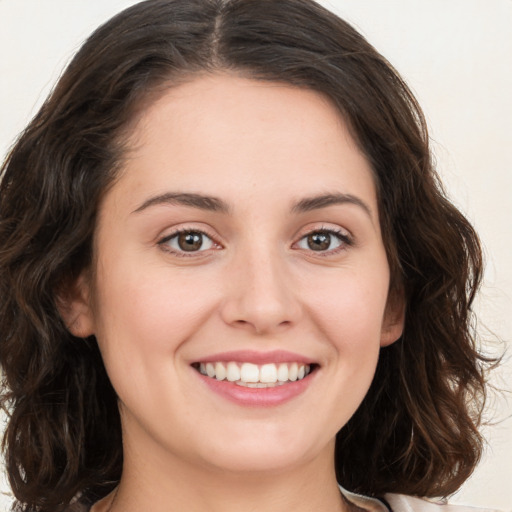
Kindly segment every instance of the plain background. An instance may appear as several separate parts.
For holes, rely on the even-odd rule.
[[[482,338],[490,350],[503,351],[512,338],[512,145],[512,0],[328,0],[321,2],[355,25],[402,74],[417,96],[426,113],[439,170],[454,201],[475,224],[484,244],[487,262],[485,283],[478,305]],[[136,2],[132,0],[0,0],[0,155],[2,159],[17,135],[35,113],[65,65],[87,35],[98,25],[120,10]],[[484,459],[472,477],[451,501],[512,511],[512,399],[503,393],[490,399],[488,416],[495,424],[484,430],[489,442]],[[512,390],[512,357],[510,354],[493,380],[499,388]],[[9,498],[0,494],[0,510],[7,510]],[[4,483],[2,490],[9,492]]]

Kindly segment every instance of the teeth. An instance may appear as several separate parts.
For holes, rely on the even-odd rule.
[[[266,364],[260,366],[255,364],[246,362],[241,364],[234,362],[217,362],[213,363],[200,363],[198,368],[201,374],[217,380],[226,380],[245,387],[260,388],[272,387],[286,383],[302,379],[309,374],[311,370],[310,365],[307,365],[295,362],[291,363],[282,363],[278,365],[272,363]]]
[[[215,378],[218,380],[224,380],[226,377],[227,373],[226,368],[222,363],[218,362],[215,365]]]
[[[213,364],[211,363],[207,363],[206,366],[206,374],[210,377],[215,377],[215,368]]]
[[[290,381],[296,381],[298,377],[298,364],[296,363],[292,363],[289,369],[289,373],[288,378]]]
[[[236,362],[229,362],[227,365],[227,380],[231,382],[239,381],[241,377],[240,369]]]
[[[242,381],[239,381],[234,384],[236,384],[243,387],[258,388],[266,388],[279,386],[284,384],[284,382],[279,382],[275,384],[269,383],[263,383],[259,382],[255,383],[246,383]]]
[[[265,383],[275,383],[277,380],[277,369],[275,364],[267,364],[262,366],[259,372],[259,378],[260,382]]]
[[[241,367],[241,372],[240,370],[241,375],[240,380],[241,380],[247,383],[257,383],[259,380],[259,369],[257,365],[250,363],[243,363]]]
[[[280,382],[284,382],[288,381],[289,376],[289,372],[288,365],[287,365],[283,363],[281,364],[280,364],[277,370],[277,380]]]

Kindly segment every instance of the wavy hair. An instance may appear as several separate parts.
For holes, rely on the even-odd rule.
[[[433,166],[424,116],[407,86],[386,60],[350,25],[310,0],[149,0],[127,9],[96,30],[77,53],[46,102],[16,142],[2,168],[0,191],[0,363],[3,369],[2,403],[9,413],[4,448],[8,474],[19,512],[59,512],[78,494],[89,503],[107,494],[120,480],[123,456],[117,399],[104,368],[95,339],[76,339],[68,332],[58,312],[59,289],[92,264],[92,243],[99,202],[120,171],[128,131],[138,112],[165,87],[197,75],[221,70],[260,80],[277,81],[315,90],[331,98],[373,168],[377,189],[382,231],[391,270],[390,300],[399,293],[406,297],[405,327],[400,341],[382,349],[374,381],[360,408],[337,435],[335,461],[338,480],[350,490],[377,497],[389,492],[427,496],[452,494],[469,475],[480,457],[482,442],[478,430],[485,394],[485,370],[489,361],[479,354],[473,332],[471,306],[483,272],[478,236],[463,215],[447,200]]]

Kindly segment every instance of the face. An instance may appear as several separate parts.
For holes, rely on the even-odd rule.
[[[389,270],[379,226],[376,195],[371,169],[334,107],[318,93],[281,84],[249,80],[227,75],[212,75],[172,88],[142,114],[131,136],[131,147],[120,178],[108,193],[101,206],[95,242],[96,260],[93,284],[82,276],[71,308],[75,335],[96,335],[112,384],[118,393],[127,458],[180,462],[212,470],[255,471],[283,470],[318,459],[332,462],[334,434],[347,422],[365,396],[373,377],[380,347],[393,342],[401,333],[400,315],[388,308]]]

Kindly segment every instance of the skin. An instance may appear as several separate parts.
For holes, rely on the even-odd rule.
[[[102,201],[96,235],[94,284],[85,272],[75,285],[65,316],[72,332],[79,336],[95,335],[119,400],[125,447],[125,462],[121,483],[113,504],[109,497],[93,509],[119,511],[229,511],[233,510],[310,511],[350,510],[337,489],[333,465],[334,437],[363,400],[373,378],[380,348],[395,341],[402,334],[402,306],[388,307],[389,269],[379,226],[376,191],[370,167],[335,108],[318,93],[281,84],[256,81],[225,74],[202,76],[170,89],[144,111],[131,131],[131,145],[121,177]],[[250,407],[230,401],[209,389],[191,364],[215,353],[234,350],[268,351],[287,350],[316,361],[317,367],[304,391],[291,400],[273,407]],[[228,211],[214,211],[170,201],[148,203],[153,198],[170,193],[210,195],[223,201]],[[164,243],[177,229],[206,232],[201,250],[182,255],[175,239]],[[301,211],[297,206],[303,199],[326,195],[347,194],[356,199]],[[321,230],[333,230],[328,250],[312,250],[306,235]]]

